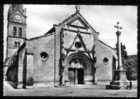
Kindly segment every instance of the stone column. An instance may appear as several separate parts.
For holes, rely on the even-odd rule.
[[[119,70],[123,69],[122,66],[122,61],[121,52],[120,39],[121,32],[119,31],[116,32],[117,38],[117,50],[118,54],[117,52],[118,56],[117,54],[118,58],[118,69],[121,69]]]
[[[26,78],[27,74],[27,52],[25,51],[27,51],[25,47],[24,57],[23,62],[23,86],[21,86],[25,89],[27,84],[26,80],[27,82],[27,76]]]
[[[110,85],[106,85],[106,88],[109,89],[117,89],[126,88],[127,87],[129,82],[127,80],[126,76],[126,72],[123,68],[122,59],[121,52],[120,37],[121,34],[120,29],[121,29],[123,28],[119,26],[119,22],[116,23],[118,24],[114,27],[117,28],[117,33],[116,31],[117,39],[117,50],[118,62],[117,66],[118,65],[116,70],[114,71],[112,72],[114,72],[114,76],[118,76],[114,78],[116,79],[112,79],[112,82],[111,80]]]

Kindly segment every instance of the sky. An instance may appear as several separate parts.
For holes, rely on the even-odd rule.
[[[116,35],[116,28],[114,28],[114,24],[115,26],[118,20],[120,22],[120,26],[124,29],[121,30],[122,34],[121,33],[120,39],[123,44],[125,44],[128,55],[138,54],[137,53],[137,6],[118,6],[100,5],[80,5],[80,12],[82,15],[87,21],[96,31],[100,33],[99,35],[99,39],[103,41],[107,44],[112,47],[115,47],[116,41],[117,40]],[[61,22],[72,14],[75,13],[75,5],[37,5],[33,4],[31,5],[28,4],[24,5],[24,8],[26,8],[27,20],[27,38],[30,38],[42,35],[47,32],[51,27],[52,29],[53,24],[56,24],[61,23]],[[4,52],[4,58],[5,60],[6,47],[7,27],[7,14],[9,6],[10,5],[6,4],[4,6]]]

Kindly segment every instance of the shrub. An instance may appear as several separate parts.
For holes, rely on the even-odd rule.
[[[27,85],[32,86],[34,83],[34,81],[32,77],[29,77],[27,81]]]
[[[137,80],[137,74],[136,70],[132,68],[128,68],[126,72],[127,78],[129,80]]]

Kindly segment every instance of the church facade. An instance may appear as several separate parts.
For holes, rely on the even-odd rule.
[[[26,26],[27,28],[26,19],[26,11],[24,10],[22,5],[11,5],[8,12],[8,21],[7,52],[7,57],[12,57],[17,54],[17,66],[15,71],[17,80],[17,82],[22,82],[26,81],[30,78],[34,79],[34,83],[44,83],[48,85],[69,85],[88,84],[92,84],[97,83],[100,81],[104,81],[108,82],[112,81],[113,77],[113,72],[116,68],[117,61],[116,50],[103,42],[99,38],[99,34],[87,21],[80,13],[80,11],[77,7],[75,13],[70,16],[58,24],[53,25],[53,26],[48,32],[43,35],[36,37],[28,39],[26,37]]]

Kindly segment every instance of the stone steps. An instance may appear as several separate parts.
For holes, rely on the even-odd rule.
[[[82,84],[79,84],[75,85],[71,85],[67,87],[78,88],[105,88],[105,86],[98,85],[90,84],[84,84],[86,85]]]

